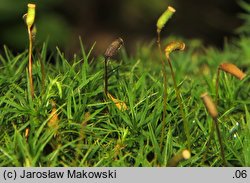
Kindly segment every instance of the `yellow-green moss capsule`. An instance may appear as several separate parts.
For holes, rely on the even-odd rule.
[[[35,18],[35,11],[36,5],[34,4],[28,4],[28,10],[26,19],[26,23],[29,29],[30,28],[31,28],[34,22]]]
[[[185,49],[185,43],[179,41],[175,41],[170,43],[165,47],[165,53],[166,57],[169,57],[170,53],[176,50],[180,50],[181,51]]]
[[[176,11],[173,7],[169,6],[168,6],[167,10],[160,16],[157,22],[157,32],[159,33],[162,29],[166,23],[172,16],[175,12]]]

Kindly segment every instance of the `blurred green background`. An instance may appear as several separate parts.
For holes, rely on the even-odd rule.
[[[163,36],[178,35],[187,38],[199,38],[206,44],[210,44],[218,46],[222,46],[225,38],[235,36],[235,30],[242,25],[242,20],[238,17],[239,13],[244,12],[239,5],[239,1],[235,0],[144,0],[73,0],[45,0],[41,1],[15,0],[0,0],[0,45],[6,44],[11,49],[15,51],[21,51],[26,48],[28,44],[26,28],[22,18],[23,14],[27,12],[27,3],[37,3],[37,9],[36,24],[38,29],[37,38],[37,44],[41,43],[49,38],[49,44],[51,48],[58,46],[67,53],[75,53],[79,47],[79,41],[78,37],[81,36],[85,45],[91,46],[96,40],[96,46],[95,53],[101,54],[110,41],[119,36],[123,37],[128,50],[133,50],[135,44],[139,41],[143,42],[152,41],[155,37],[155,23],[160,14],[165,10],[168,5],[174,6],[177,11],[173,18],[164,31]]]

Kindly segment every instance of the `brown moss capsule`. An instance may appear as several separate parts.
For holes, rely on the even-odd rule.
[[[110,58],[114,56],[116,54],[123,44],[123,39],[121,38],[119,38],[117,39],[110,44],[106,50],[104,54],[104,55],[106,58]]]
[[[201,97],[206,108],[208,112],[212,118],[217,118],[218,116],[218,112],[216,106],[209,95],[208,94],[207,92],[206,92],[202,94]]]
[[[224,71],[234,76],[240,80],[245,79],[243,78],[247,75],[241,71],[236,65],[229,63],[222,63],[221,65],[220,63],[219,69]]]

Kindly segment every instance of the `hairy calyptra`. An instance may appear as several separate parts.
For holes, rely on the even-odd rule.
[[[117,39],[110,44],[106,50],[104,54],[104,55],[106,58],[110,58],[114,56],[122,46],[123,44],[124,43],[122,38],[119,38]]]

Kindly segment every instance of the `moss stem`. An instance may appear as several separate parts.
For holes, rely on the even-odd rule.
[[[216,83],[216,94],[215,98],[216,96],[215,101],[215,105],[218,105],[218,99],[219,95],[218,97],[219,93],[218,95],[219,85],[219,80],[220,72],[220,68],[217,69]]]
[[[186,116],[185,116],[183,104],[181,99],[180,92],[177,85],[175,78],[175,73],[174,73],[170,58],[171,57],[167,57],[167,59],[170,69],[173,82],[175,91],[176,93],[177,100],[179,105],[181,114],[182,116],[184,127],[185,134],[187,139],[188,145],[188,150],[192,149],[191,148],[190,135],[190,133],[188,125],[188,121],[186,120]]]
[[[162,122],[162,126],[160,142],[160,148],[162,151],[163,145],[163,143],[165,134],[166,118],[167,99],[167,77],[165,63],[163,59],[162,50],[161,52],[160,36],[160,32],[161,31],[157,30],[157,43],[160,54],[160,57],[162,65],[163,81],[164,90],[163,91],[163,105]]]
[[[218,120],[217,118],[213,118],[214,123],[215,125],[216,131],[218,138],[220,147],[221,155],[224,166],[227,166],[226,159],[225,158],[224,147],[222,143],[222,139],[221,134],[219,129]]]
[[[32,71],[32,36],[30,28],[28,28],[29,40],[29,73],[30,87],[31,97],[34,98],[34,88],[33,84]]]
[[[104,64],[104,93],[107,98],[108,92],[108,71],[107,64],[108,66],[109,57],[105,57]]]

